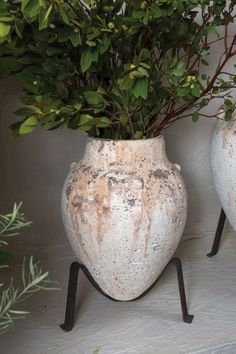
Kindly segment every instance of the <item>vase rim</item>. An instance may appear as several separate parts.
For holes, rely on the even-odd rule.
[[[122,142],[130,143],[133,142],[144,142],[157,140],[164,141],[164,136],[162,135],[157,136],[152,138],[140,139],[113,139],[99,138],[88,135],[88,138],[93,141],[97,141],[112,142],[117,142],[115,143]]]

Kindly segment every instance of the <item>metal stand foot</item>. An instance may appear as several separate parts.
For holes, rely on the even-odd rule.
[[[217,254],[219,249],[221,239],[225,223],[226,217],[226,215],[222,207],[218,223],[217,229],[216,231],[214,240],[211,252],[206,255],[209,257],[211,257]]]
[[[176,267],[178,282],[180,299],[181,303],[182,315],[183,321],[186,323],[192,323],[194,316],[189,314],[188,312],[186,299],[184,281],[182,267],[182,263],[180,259],[178,258],[173,258],[169,263],[169,264],[173,263]]]
[[[85,266],[77,262],[73,262],[70,267],[69,280],[67,298],[66,308],[65,315],[65,319],[64,323],[60,326],[66,333],[72,330],[74,322],[74,314],[76,298],[77,284],[79,269],[81,269],[91,283],[96,289],[100,293],[110,299],[114,301],[120,301],[111,297],[105,293],[103,291],[96,282]],[[181,304],[183,322],[187,323],[191,323],[194,316],[189,314],[187,307],[183,275],[181,259],[177,258],[173,258],[167,265],[162,274],[163,274],[165,270],[170,264],[174,264],[176,267],[180,298]],[[131,301],[137,300],[146,295],[156,284],[160,277],[146,290],[146,291],[137,298]]]
[[[73,262],[70,267],[69,279],[67,297],[65,319],[64,323],[59,326],[66,332],[68,332],[72,330],[74,322],[74,314],[76,298],[78,275],[80,266],[78,262]]]

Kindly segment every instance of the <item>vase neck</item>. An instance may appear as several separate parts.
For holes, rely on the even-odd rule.
[[[102,165],[106,165],[110,167],[114,164],[127,165],[127,166],[132,165],[137,162],[142,162],[146,164],[156,164],[156,163],[165,165],[169,163],[166,154],[164,137],[160,136],[152,139],[140,140],[108,140],[102,139],[88,138],[87,144],[83,158],[83,162],[90,165],[96,165],[100,166]]]

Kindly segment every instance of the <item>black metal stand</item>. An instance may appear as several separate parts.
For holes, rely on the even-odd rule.
[[[221,239],[225,223],[226,219],[226,215],[223,209],[222,207],[218,223],[217,229],[215,235],[211,252],[206,255],[209,257],[211,257],[217,254],[219,249]]]
[[[103,295],[113,301],[120,301],[111,297],[104,292],[95,281],[85,266],[77,262],[73,262],[70,267],[69,280],[67,298],[66,308],[65,315],[65,319],[64,323],[60,326],[66,333],[72,330],[74,322],[74,316],[76,297],[77,285],[79,270],[80,269],[82,270],[95,289]],[[185,291],[183,275],[181,259],[177,258],[173,258],[167,265],[162,274],[163,274],[168,265],[173,264],[176,266],[177,275],[182,314],[183,321],[186,323],[191,323],[194,316],[189,314],[187,307]],[[146,291],[137,298],[131,301],[137,300],[146,295],[155,285],[160,277],[146,290]]]

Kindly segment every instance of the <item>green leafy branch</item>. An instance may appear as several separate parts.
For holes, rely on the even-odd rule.
[[[19,231],[23,228],[28,227],[31,225],[31,221],[28,221],[23,214],[20,209],[21,209],[22,203],[17,204],[15,202],[12,213],[6,214],[7,215],[0,214],[0,247],[7,246],[8,246],[8,242],[5,240],[9,237],[15,236],[19,234]],[[15,257],[9,252],[4,250],[0,250],[0,268],[4,268],[8,267],[8,263]]]
[[[30,312],[23,310],[19,310],[16,306],[23,301],[29,296],[41,290],[58,290],[53,282],[49,280],[49,272],[43,272],[40,266],[39,267],[39,262],[35,262],[31,255],[27,266],[24,258],[22,269],[22,288],[16,287],[15,286],[12,278],[7,289],[3,290],[0,296],[0,334],[13,327],[16,320],[24,318]]]
[[[55,283],[49,280],[49,272],[43,272],[39,263],[34,261],[33,256],[31,256],[27,264],[24,257],[22,268],[22,287],[15,286],[13,278],[10,279],[10,284],[6,286],[3,282],[0,285],[1,290],[0,295],[0,334],[1,334],[13,327],[16,320],[24,318],[30,312],[18,308],[17,306],[29,296],[41,290],[55,290]],[[12,212],[5,215],[0,214],[0,247],[8,246],[7,238],[18,235],[21,229],[30,226],[31,222],[27,220],[21,210],[22,203],[15,203]],[[1,250],[0,253],[0,268],[10,267],[7,265],[14,257],[10,252]]]
[[[0,76],[4,77],[14,74],[22,86],[25,94],[22,98],[23,107],[15,113],[22,118],[10,127],[14,136],[29,134],[39,127],[50,130],[66,127],[87,132],[91,135],[103,138],[126,139],[135,139],[148,138],[159,135],[161,131],[187,115],[195,121],[204,116],[199,108],[203,109],[216,97],[226,104],[226,120],[232,118],[235,108],[231,91],[235,89],[236,81],[235,72],[226,74],[225,67],[236,54],[234,34],[231,34],[236,17],[235,13],[236,5],[235,0],[160,0],[129,1],[119,0],[88,0],[84,1],[70,0],[23,0],[15,1],[5,0],[0,7]],[[214,45],[222,40],[222,49],[212,74],[207,69]]]
[[[0,237],[7,237],[14,236],[18,234],[19,234],[20,229],[30,226],[32,222],[27,220],[24,215],[21,211],[22,202],[18,203],[20,204],[15,203],[13,207],[13,211],[11,213],[4,215],[0,214]]]

